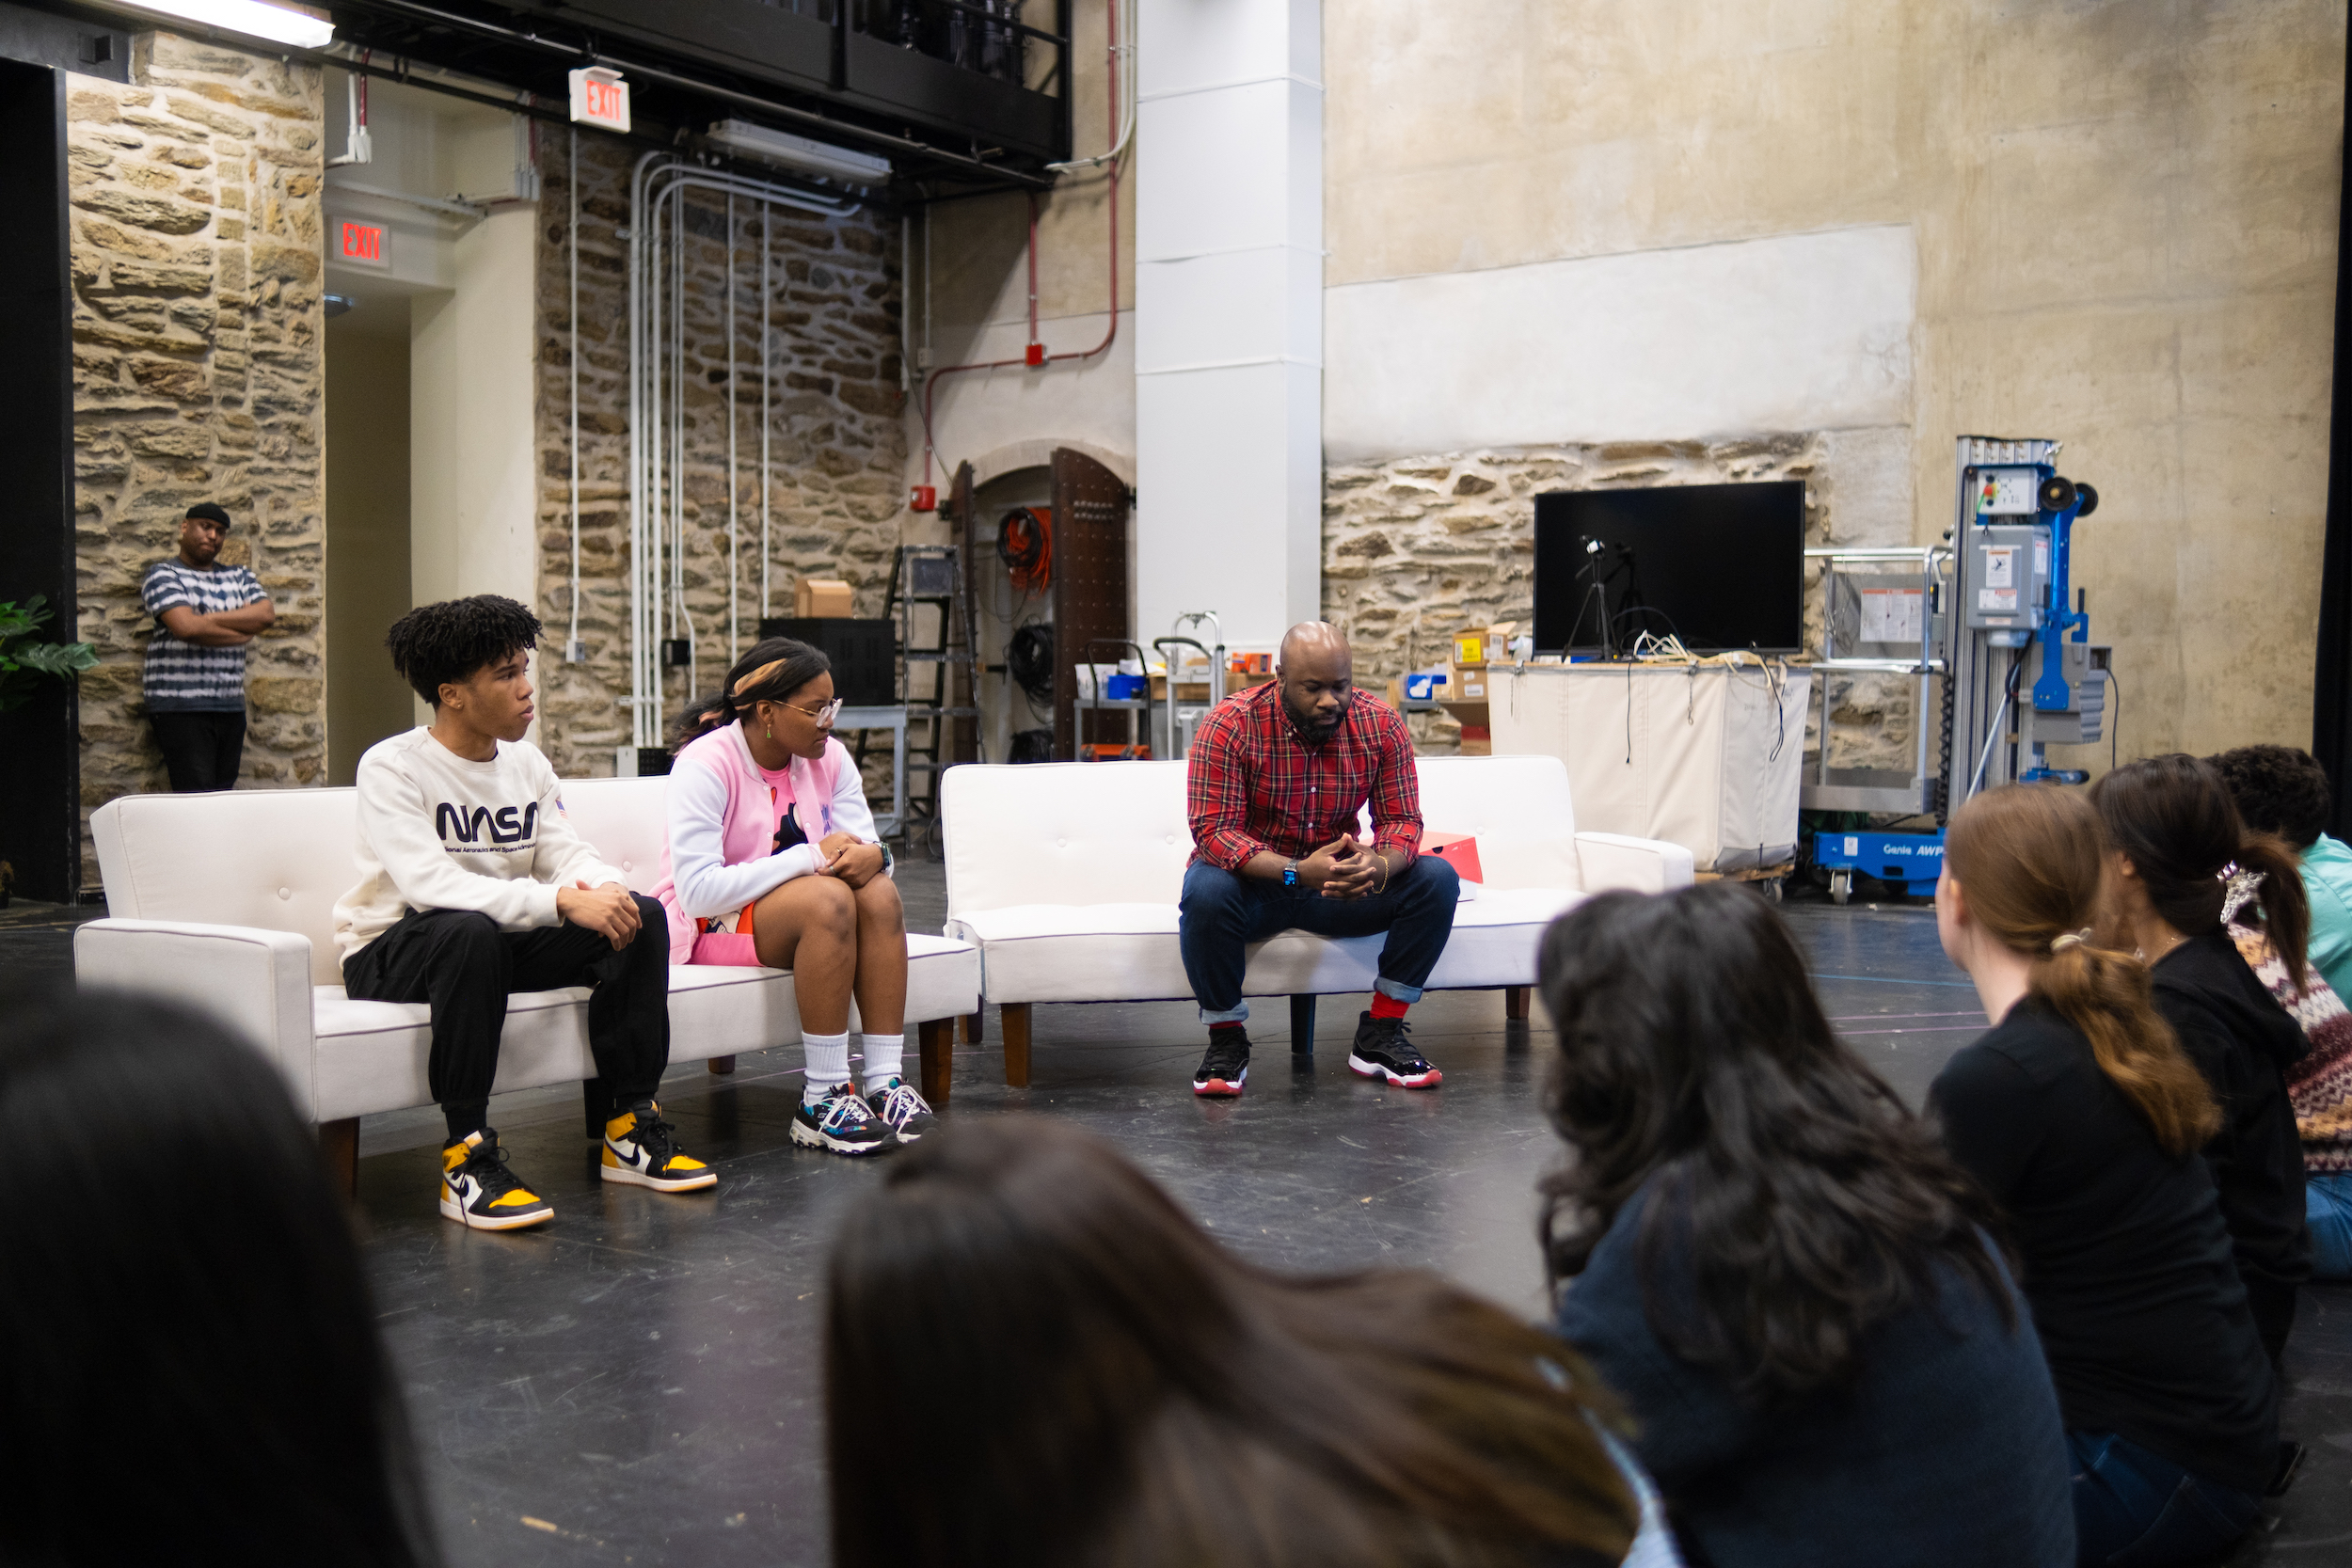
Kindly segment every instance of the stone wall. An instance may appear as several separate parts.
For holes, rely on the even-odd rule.
[[[540,666],[542,747],[564,776],[610,774],[613,748],[628,742],[628,493],[627,240],[631,148],[594,135],[580,136],[580,636],[588,657],[576,665],[563,660],[571,612],[568,146],[561,133],[542,139],[538,411],[541,615],[548,626]],[[858,614],[881,615],[899,530],[904,455],[899,387],[900,298],[897,224],[866,213],[836,218],[778,213],[770,268],[770,571],[773,613],[789,614],[793,583],[803,576],[846,578],[856,587]],[[685,405],[686,598],[699,641],[693,691],[714,689],[728,664],[726,199],[697,192],[690,197],[688,390]],[[737,575],[740,647],[755,641],[760,599],[760,214],[754,203],[739,199],[734,234]],[[664,674],[664,719],[675,717],[689,689],[680,673]]]
[[[1806,545],[1898,543],[1908,519],[1872,494],[1899,446],[1846,433],[1811,433],[1727,441],[1563,446],[1410,457],[1377,464],[1331,467],[1325,475],[1323,613],[1352,640],[1358,680],[1375,689],[1409,670],[1443,666],[1451,634],[1466,627],[1533,619],[1533,497],[1543,491],[1793,480],[1807,483]],[[1903,679],[1839,677],[1831,684],[1831,765],[1842,768],[1910,766],[1914,693]],[[1409,720],[1424,752],[1442,754],[1458,744],[1458,723],[1443,714],[1415,714]],[[1818,651],[1820,636],[1819,569],[1809,565],[1804,578],[1806,643]],[[1820,744],[1808,721],[1808,752]],[[1841,509],[1841,493],[1859,493]]]
[[[73,76],[70,95],[79,630],[103,661],[80,679],[84,811],[121,794],[167,787],[160,755],[141,714],[141,668],[152,624],[137,598],[144,568],[176,551],[179,518],[199,499],[223,504],[236,524],[221,559],[253,566],[277,605],[277,625],[248,646],[249,726],[242,779],[267,787],[316,784],[324,777],[321,143],[322,88],[318,71],[154,33],[137,40],[128,85]],[[84,882],[98,881],[86,833]]]

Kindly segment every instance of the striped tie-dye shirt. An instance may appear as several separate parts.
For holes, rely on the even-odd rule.
[[[157,622],[146,657],[144,687],[148,709],[169,711],[244,711],[246,646],[203,646],[181,641],[164,626],[161,617],[167,610],[181,605],[205,615],[254,604],[267,595],[247,566],[192,567],[175,558],[154,563],[142,580],[142,604]]]

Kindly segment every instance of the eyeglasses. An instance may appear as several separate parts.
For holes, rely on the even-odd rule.
[[[820,726],[831,725],[844,705],[844,699],[836,698],[815,708],[801,707],[795,705],[778,704],[777,705],[809,716]]]

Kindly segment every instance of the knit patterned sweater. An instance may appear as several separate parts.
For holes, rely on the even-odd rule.
[[[2259,925],[2241,923],[2237,915],[2251,909],[2261,875],[2241,872],[2233,877],[2224,919],[2241,955],[2274,998],[2302,1027],[2312,1045],[2309,1053],[2287,1071],[2286,1080],[2308,1174],[2329,1175],[2352,1172],[2352,1012],[2315,967],[2307,967],[2306,989],[2297,994],[2282,960]]]

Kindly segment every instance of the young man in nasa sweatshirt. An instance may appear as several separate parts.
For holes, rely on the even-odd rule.
[[[358,767],[358,885],[335,906],[336,934],[350,998],[430,1005],[429,1087],[448,1119],[439,1199],[443,1216],[472,1227],[505,1230],[546,1222],[554,1210],[512,1173],[486,1117],[510,993],[587,985],[590,1050],[617,1113],[605,1124],[602,1178],[673,1192],[714,1186],[717,1173],[679,1149],[653,1098],[668,1061],[668,929],[660,905],[637,894],[570,829],[551,765],[523,737],[534,715],[527,666],[542,625],[522,604],[485,594],[417,608],[392,625],[386,641],[396,671],[434,707],[434,722],[371,747]]]

